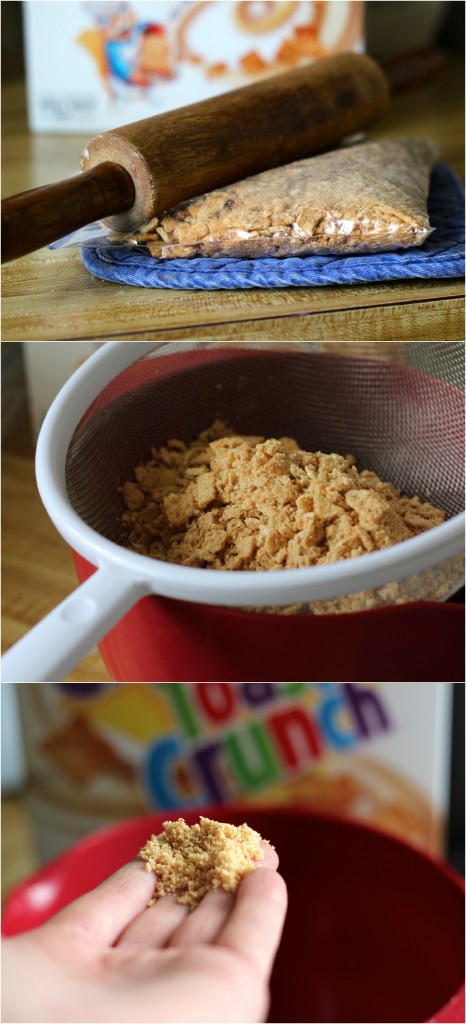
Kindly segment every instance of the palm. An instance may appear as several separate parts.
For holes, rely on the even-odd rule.
[[[129,864],[97,889],[73,903],[43,927],[7,943],[12,947],[18,942],[22,963],[36,963],[38,990],[44,992],[40,1014],[34,1005],[34,1015],[14,1018],[20,1020],[82,1022],[187,1022],[222,1022],[261,1021],[266,1016],[268,1000],[267,984],[283,921],[286,903],[284,882],[275,871],[278,861],[275,852],[267,848],[264,867],[257,868],[243,881],[236,897],[221,891],[209,893],[191,915],[171,895],[146,908],[154,887],[154,876],[144,871],[140,863]]]
[[[113,987],[115,978],[123,972],[128,985],[127,1020],[154,1020],[153,1016],[136,1016],[132,990],[136,979],[138,990],[138,1013],[143,1012],[141,980],[150,985],[157,984],[157,1018],[164,1021],[178,1020],[195,1023],[252,1021],[264,1019],[267,1007],[267,993],[265,984],[257,986],[253,965],[231,951],[214,945],[199,943],[191,946],[145,951],[142,956],[133,949],[115,949],[102,968],[102,983]],[[173,1011],[173,994],[176,990],[178,994],[176,1019],[171,1015]]]

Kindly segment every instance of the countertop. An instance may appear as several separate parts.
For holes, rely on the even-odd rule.
[[[44,249],[6,265],[3,271],[3,340],[151,340],[367,340],[464,340],[464,282],[460,279],[393,282],[358,286],[195,292],[144,289],[95,280],[83,266],[78,249],[53,250]],[[5,196],[62,179],[78,171],[80,153],[88,140],[86,136],[32,135],[26,128],[24,86],[14,82],[3,89],[3,192]],[[460,60],[452,58],[445,73],[435,84],[394,98],[389,111],[372,130],[371,137],[413,134],[432,138],[438,144],[442,159],[463,176],[464,136],[464,70]]]
[[[2,829],[1,886],[2,908],[7,897],[14,888],[22,883],[34,872],[39,868],[40,864],[34,836],[33,828],[28,809],[26,795],[18,794],[2,798],[1,808],[2,816]]]
[[[2,654],[77,587],[77,579],[70,550],[53,525],[40,499],[35,479],[33,451],[22,445],[20,450],[2,452],[2,627]],[[77,665],[64,681],[85,682],[104,682],[111,681],[98,651],[94,650]]]

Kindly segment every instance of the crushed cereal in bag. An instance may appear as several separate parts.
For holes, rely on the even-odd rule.
[[[146,246],[153,257],[165,259],[200,257],[279,257],[312,254],[354,254],[420,246],[432,232],[427,211],[427,202],[430,174],[437,154],[434,145],[426,140],[411,138],[388,138],[341,148],[268,171],[184,202],[139,229],[133,240]]]

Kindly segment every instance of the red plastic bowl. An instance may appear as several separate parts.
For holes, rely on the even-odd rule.
[[[461,878],[449,868],[402,841],[366,826],[288,807],[276,808],[207,807],[207,815],[239,824],[245,820],[275,845],[280,857],[280,869],[288,884],[290,905],[282,941],[273,972],[270,1022],[359,1022],[464,1022],[464,887]],[[149,815],[91,834],[14,891],[7,903],[3,923],[3,935],[11,936],[39,925],[67,903],[93,887],[135,855],[150,834],[160,832],[167,813]],[[200,812],[178,812],[191,824]]]
[[[464,681],[464,606],[452,603],[420,602],[377,608],[363,612],[334,615],[269,615],[152,596],[139,601],[99,643],[100,652],[114,682],[128,682],[299,681],[363,682],[378,681]],[[86,580],[96,569],[73,551],[79,582]]]

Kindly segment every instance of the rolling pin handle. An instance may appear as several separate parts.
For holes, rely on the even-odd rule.
[[[445,52],[435,47],[428,47],[397,55],[381,61],[381,66],[387,78],[391,95],[416,89],[435,80],[445,68],[446,58]]]
[[[106,162],[96,167],[58,183],[48,185],[5,199],[2,203],[2,263],[18,258],[49,244],[63,236],[93,222],[131,208],[135,197],[133,181],[130,175],[118,164]]]

